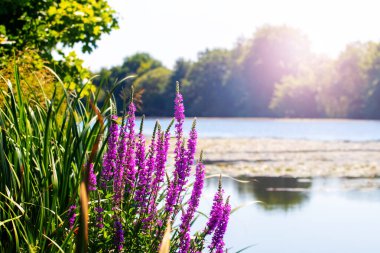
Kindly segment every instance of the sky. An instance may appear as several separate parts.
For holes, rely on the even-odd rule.
[[[287,25],[299,29],[309,38],[312,50],[317,53],[335,57],[344,49],[346,44],[357,41],[380,41],[380,14],[380,0],[216,0],[108,0],[109,4],[118,12],[120,29],[103,36],[96,49],[90,55],[78,53],[85,61],[85,65],[94,71],[98,70],[102,67],[108,67],[122,64],[124,58],[138,52],[147,52],[160,61],[167,67],[172,68],[179,57],[196,61],[198,53],[206,49],[219,48],[232,48],[239,38],[250,38],[258,28],[266,24],[275,25]]]

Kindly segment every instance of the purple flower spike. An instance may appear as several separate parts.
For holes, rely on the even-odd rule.
[[[146,186],[150,191],[152,188],[152,180],[153,174],[155,170],[156,157],[157,145],[159,137],[159,134],[157,133],[158,123],[159,122],[157,122],[154,129],[151,142],[149,146],[149,151],[147,159],[146,170]],[[146,207],[148,204],[147,202]],[[145,193],[147,192],[146,190]]]
[[[104,209],[102,207],[98,206],[94,208],[97,213],[96,216],[96,226],[101,229],[104,227],[103,219],[103,215]]]
[[[199,161],[196,168],[196,176],[192,192],[190,199],[188,208],[181,218],[180,233],[183,237],[181,241],[182,241],[179,252],[187,253],[190,247],[190,224],[194,216],[194,214],[198,207],[204,183],[205,172],[203,162]]]
[[[152,181],[151,188],[151,197],[148,210],[149,216],[144,222],[149,222],[157,212],[156,199],[161,186],[161,184],[164,180],[165,172],[165,167],[169,148],[170,134],[170,127],[172,126],[173,120],[164,134],[159,128],[158,132],[157,149],[157,153],[155,161],[155,176]]]
[[[108,149],[103,158],[103,168],[101,174],[101,186],[104,190],[106,188],[107,182],[111,179],[116,168],[117,150],[117,146],[119,135],[119,129],[118,125],[116,121],[117,120],[117,116],[112,114],[111,118],[110,133],[108,140]]]
[[[176,163],[176,168],[174,172],[174,178],[170,184],[167,195],[165,208],[166,212],[171,214],[173,212],[174,208],[174,207],[177,203],[182,187],[184,183],[185,175],[185,170],[187,162],[185,154],[185,149],[184,144],[182,144],[180,152],[180,156]]]
[[[97,182],[96,175],[94,173],[94,164],[92,163],[90,163],[88,169],[89,167],[89,172],[88,170],[89,176],[89,183],[88,187],[89,191],[95,191],[96,189]]]
[[[187,144],[187,149],[185,152],[185,157],[183,160],[183,164],[184,162],[182,169],[178,174],[178,188],[179,194],[181,194],[183,190],[183,188],[187,182],[191,171],[191,166],[193,165],[194,157],[196,151],[197,137],[196,124],[196,120],[194,120],[193,123],[192,128],[190,132],[190,137]]]
[[[114,231],[115,233],[114,238],[114,242],[117,252],[121,252],[123,248],[124,238],[124,233],[123,229],[122,224],[119,219],[120,218],[117,218],[114,223]]]
[[[138,174],[138,181],[136,187],[137,189],[135,195],[135,202],[136,200],[138,206],[140,206],[144,204],[147,181],[147,173],[148,173],[146,164],[145,155],[145,139],[141,131],[138,135],[138,141],[136,145],[136,162],[138,169],[139,173]]]
[[[135,129],[134,131],[135,123],[135,113],[136,109],[134,104],[132,101],[129,106],[127,125],[128,130],[127,143],[126,165],[124,172],[124,174],[125,182],[128,188],[127,189],[128,193],[133,187],[135,182],[136,177],[135,160]]]
[[[69,228],[72,229],[74,225],[76,218],[76,212],[75,214],[76,209],[76,205],[71,205],[68,210],[69,224]]]
[[[214,230],[218,224],[221,218],[223,211],[223,190],[221,187],[221,180],[220,178],[218,190],[214,197],[213,201],[213,205],[210,213],[208,223],[207,221],[206,227],[204,233],[207,235],[211,234]]]
[[[211,252],[214,248],[217,253],[222,253],[224,252],[224,248],[225,242],[224,244],[223,238],[227,228],[229,217],[231,211],[231,207],[229,203],[229,198],[228,196],[225,206],[224,204],[222,215],[214,234],[212,238],[212,241],[210,246],[209,247],[211,250]]]
[[[183,123],[185,118],[183,100],[182,94],[179,91],[179,83],[177,82],[176,90],[175,105],[175,118],[178,123]]]
[[[185,117],[184,114],[184,109],[183,98],[181,94],[180,92],[179,94],[179,83],[177,83],[177,92],[175,100],[175,114],[174,112],[176,124],[175,125],[176,140],[175,155],[175,164],[176,170],[180,169],[180,167],[184,165],[180,164],[184,161],[180,160],[182,159],[184,155],[182,147],[183,145],[183,125]]]
[[[188,166],[190,166],[193,164],[195,152],[196,152],[197,138],[196,123],[196,119],[194,119],[191,131],[190,131],[187,150],[187,156]]]
[[[126,126],[122,126],[120,134],[120,139],[118,143],[118,149],[116,168],[114,174],[114,180],[113,184],[114,196],[113,195],[114,203],[115,207],[118,207],[120,205],[121,199],[123,195],[124,190],[123,183],[125,162],[125,158],[127,151],[127,130]]]

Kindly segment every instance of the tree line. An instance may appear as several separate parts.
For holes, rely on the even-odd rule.
[[[138,53],[125,58],[123,64],[108,69],[104,68],[98,73],[100,77],[93,81],[98,85],[103,82],[105,90],[118,80],[132,74],[138,76],[118,91],[117,100],[121,105],[129,93],[128,90],[131,84],[140,96],[140,113],[149,116],[169,116],[173,109],[172,101],[175,93],[175,82],[180,81],[183,93],[188,105],[187,113],[191,115],[229,117],[270,117],[347,118],[380,118],[380,44],[372,42],[348,44],[336,59],[312,53],[308,39],[301,31],[287,26],[266,26],[260,27],[250,39],[240,39],[232,49],[210,49],[200,52],[196,61],[178,59],[173,69],[168,69],[158,60],[145,53]]]

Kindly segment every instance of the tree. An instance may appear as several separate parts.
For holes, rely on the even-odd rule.
[[[163,67],[159,67],[154,69],[147,72],[143,75],[135,80],[133,84],[136,90],[141,90],[142,88],[143,91],[141,99],[142,101],[142,108],[141,112],[148,116],[159,116],[168,115],[167,111],[165,107],[167,99],[163,94],[167,87],[171,73],[169,69]]]
[[[191,103],[188,110],[190,115],[207,116],[226,116],[230,113],[228,104],[229,96],[228,89],[226,85],[230,72],[231,66],[230,57],[230,53],[228,50],[218,49],[207,50],[199,54],[198,61],[192,65],[188,78],[189,84],[183,93],[188,94],[188,96]]]
[[[2,28],[0,30],[2,36],[7,38],[8,41],[13,41],[12,47],[4,46],[0,47],[1,53],[9,55],[14,48],[21,50],[28,48],[38,51],[43,58],[52,59],[52,49],[56,49],[59,42],[63,46],[73,47],[77,43],[81,43],[83,52],[90,52],[96,47],[96,43],[104,33],[110,33],[112,29],[116,28],[118,23],[115,15],[115,11],[109,6],[106,0],[82,0],[78,1],[70,0],[61,0],[57,1],[49,0],[42,1],[38,0],[4,0],[0,2],[0,20]]]
[[[369,86],[368,83],[368,71],[373,61],[374,51],[376,47],[374,43],[350,43],[346,48],[339,56],[334,65],[334,69],[333,78],[329,85],[322,87],[321,96],[326,114],[331,117],[341,117],[360,118],[364,116],[364,111],[365,103]]]
[[[367,78],[368,84],[366,94],[365,92],[366,98],[365,105],[364,114],[367,118],[371,118],[380,119],[380,44],[376,44],[373,48],[372,58],[371,63],[367,71]]]
[[[330,86],[334,70],[334,65],[332,60],[328,58],[313,55],[308,60],[304,62],[298,73],[294,75],[289,75],[282,78],[280,82],[276,83],[274,93],[271,102],[270,107],[278,116],[295,117],[301,117],[312,118],[325,116],[325,109],[328,107],[324,104],[327,102],[325,98],[321,97],[321,91],[326,87]]]
[[[163,95],[166,99],[165,109],[166,111],[166,116],[172,115],[170,114],[174,109],[174,103],[173,103],[176,93],[176,82],[179,82],[181,87],[182,88],[186,89],[189,84],[188,77],[193,64],[191,61],[189,61],[185,60],[181,58],[176,61],[176,62],[170,77],[165,91]],[[184,94],[185,98],[188,94]]]
[[[274,92],[275,84],[281,80],[285,76],[297,73],[300,65],[310,54],[308,38],[298,30],[285,26],[265,26],[258,29],[251,40],[246,41],[245,45],[246,49],[240,51],[244,53],[240,66],[235,74],[241,77],[241,85],[245,91],[241,98],[244,102],[245,115],[254,116],[269,116],[273,115],[269,108],[269,105]]]
[[[146,73],[150,72],[152,70],[162,67],[162,63],[147,53],[137,53],[133,55],[126,57],[121,65],[112,67],[111,69],[104,68],[100,70],[96,79],[93,80],[94,84],[98,86],[103,85],[103,89],[110,90],[116,82],[123,80],[126,76],[136,75],[137,79],[129,79],[125,81],[125,83],[116,89],[114,94],[117,94],[116,99],[117,105],[118,103],[118,108],[122,108],[123,103],[128,97],[130,93],[130,85],[135,85],[135,81],[140,78]],[[139,93],[141,88],[145,88],[140,85],[137,85],[136,92]]]
[[[2,0],[0,4],[0,68],[7,64],[16,52],[30,53],[34,61],[30,64],[39,65],[45,61],[60,74],[65,74],[65,80],[70,86],[70,82],[78,82],[82,81],[90,76],[89,70],[82,68],[82,61],[78,59],[74,53],[65,54],[62,48],[70,48],[77,44],[81,45],[81,51],[90,53],[95,47],[102,34],[110,33],[113,29],[117,28],[118,24],[115,12],[108,4],[106,0],[46,0],[42,1],[38,0]],[[53,52],[58,52],[62,59],[58,60],[53,60]],[[79,78],[69,80],[70,77],[79,76]]]

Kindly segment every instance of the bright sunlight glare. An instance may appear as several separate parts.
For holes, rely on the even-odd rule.
[[[162,0],[132,0],[126,1],[110,0],[110,4],[117,10],[121,19],[120,30],[114,32],[110,35],[104,36],[97,49],[90,55],[82,55],[87,65],[96,70],[103,66],[110,66],[120,64],[125,56],[138,52],[147,52],[164,63],[167,67],[172,67],[176,59],[180,57],[193,60],[197,58],[197,53],[208,48],[231,48],[240,37],[250,38],[258,27],[266,24],[275,25],[287,25],[301,30],[310,39],[312,51],[333,57],[337,56],[344,48],[347,43],[358,41],[378,41],[380,37],[378,26],[380,19],[378,12],[380,8],[380,1],[376,0],[275,0],[260,1],[256,0]]]

